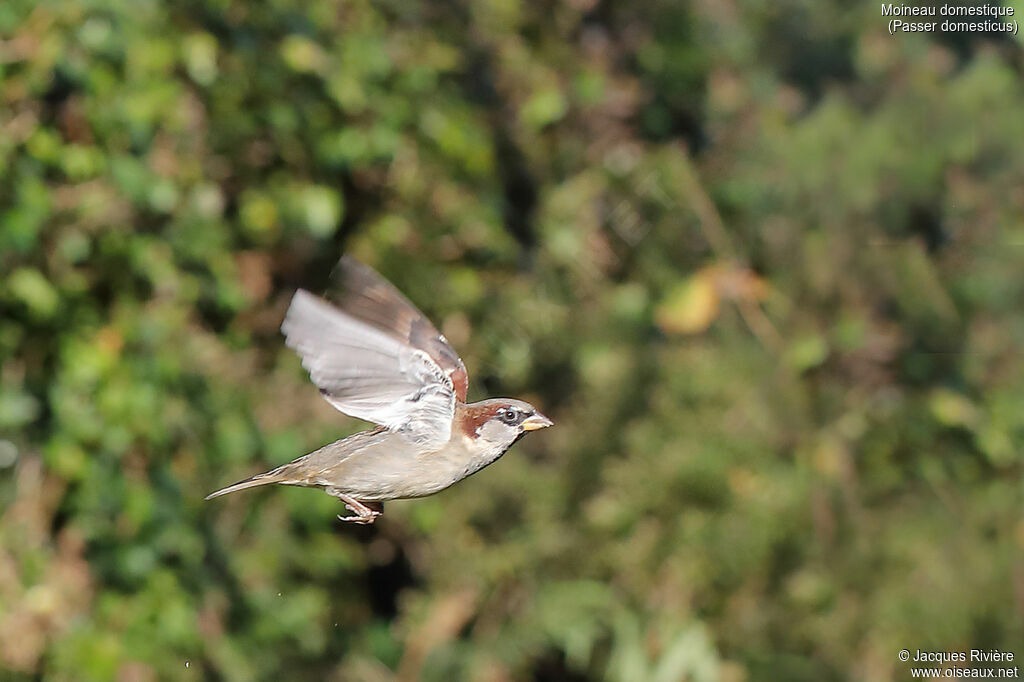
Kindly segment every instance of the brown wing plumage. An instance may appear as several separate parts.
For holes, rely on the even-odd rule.
[[[465,400],[468,381],[463,363],[436,329],[412,304],[374,271],[346,257],[338,267],[330,302],[300,289],[294,295],[281,327],[288,346],[296,351],[324,398],[340,412],[381,425],[426,449],[449,441],[456,405]]]
[[[371,268],[345,255],[336,267],[332,277],[332,285],[325,297],[345,313],[406,344],[427,354],[452,381],[456,397],[461,403],[466,401],[468,386],[468,376],[465,366],[456,352],[425,315],[421,312],[396,288]]]

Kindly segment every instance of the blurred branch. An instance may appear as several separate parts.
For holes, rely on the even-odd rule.
[[[445,595],[439,598],[422,624],[409,635],[396,679],[400,682],[410,682],[420,679],[423,666],[430,653],[438,647],[455,638],[472,616],[477,597],[476,590],[467,588],[461,591]]]
[[[680,145],[677,148],[683,159],[680,176],[682,188],[689,203],[697,217],[700,228],[717,259],[729,262],[732,268],[749,270],[749,266],[736,256],[736,251],[717,209],[693,168],[690,157],[686,149]],[[777,330],[757,302],[747,297],[736,297],[735,301],[741,315],[747,325],[763,347],[774,353],[781,353],[783,346],[783,341]]]

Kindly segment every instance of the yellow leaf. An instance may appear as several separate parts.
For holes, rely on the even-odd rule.
[[[705,331],[719,314],[719,297],[709,270],[702,270],[675,287],[655,310],[655,322],[665,333],[694,334]]]

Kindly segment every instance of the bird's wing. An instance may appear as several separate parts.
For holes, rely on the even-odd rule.
[[[371,268],[348,256],[343,256],[332,274],[332,285],[326,297],[348,314],[368,324],[378,330],[412,347],[425,352],[450,379],[457,399],[465,403],[468,389],[468,376],[465,366],[456,352],[425,315],[420,311],[396,288]]]
[[[393,287],[372,270],[346,257],[339,266],[339,282],[333,297],[338,305],[333,305],[303,290],[296,291],[282,326],[287,345],[295,350],[323,395],[335,408],[349,415],[382,425],[423,446],[439,446],[449,439],[456,400],[464,401],[468,381],[464,366],[454,351],[426,318]]]

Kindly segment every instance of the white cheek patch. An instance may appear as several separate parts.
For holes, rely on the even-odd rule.
[[[491,442],[498,442],[508,435],[511,428],[496,420],[492,419],[481,425],[476,431],[477,436]]]

